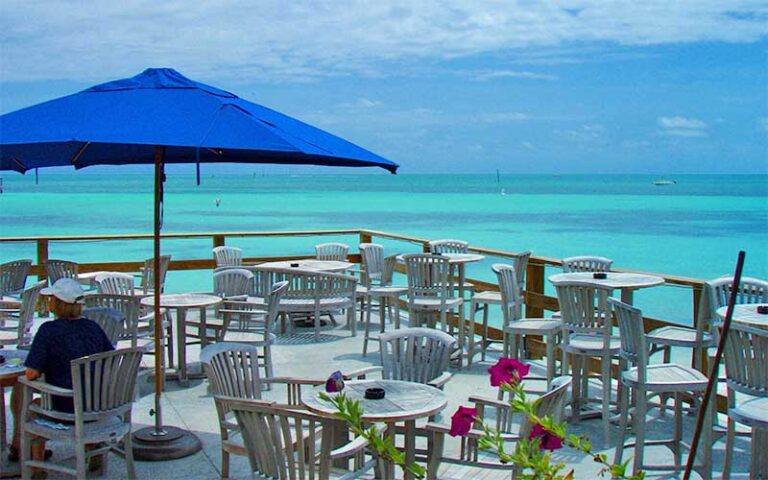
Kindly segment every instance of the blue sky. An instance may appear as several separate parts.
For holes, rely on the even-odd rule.
[[[554,173],[768,173],[768,3],[757,1],[690,0],[668,1],[415,1],[351,2],[346,1],[166,2],[137,1],[82,3],[9,1],[0,3],[0,112],[6,112],[86,88],[95,83],[131,76],[148,67],[173,67],[193,79],[215,85],[328,130],[401,164],[403,173],[453,172]]]

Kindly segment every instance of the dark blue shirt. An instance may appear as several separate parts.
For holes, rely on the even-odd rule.
[[[45,382],[58,387],[72,389],[71,361],[86,356],[108,351],[115,349],[104,332],[98,324],[86,318],[81,318],[76,320],[57,319],[42,324],[35,336],[25,363],[27,367],[34,369],[45,375]],[[72,413],[74,410],[72,398],[52,396],[52,405],[55,410]]]

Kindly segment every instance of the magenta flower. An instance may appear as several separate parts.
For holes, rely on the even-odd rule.
[[[331,393],[337,392],[341,392],[344,388],[344,384],[343,375],[340,371],[334,371],[329,377],[326,382],[325,387],[326,392]]]
[[[452,436],[464,436],[469,432],[477,416],[477,409],[469,407],[459,406],[455,413],[451,416],[451,426],[449,434]]]
[[[495,365],[488,369],[491,378],[490,379],[491,386],[498,387],[505,383],[516,384],[529,373],[530,367],[531,366],[516,359],[502,357]]]
[[[535,424],[529,436],[529,440],[540,439],[540,449],[552,451],[562,448],[563,444],[563,439],[547,430],[539,424]]]

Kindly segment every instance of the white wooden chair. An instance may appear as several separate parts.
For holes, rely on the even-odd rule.
[[[768,429],[768,330],[754,328],[732,322],[726,342],[724,354],[726,373],[726,383],[728,387],[728,426],[725,463],[723,473],[723,478],[730,478],[736,421],[753,428],[753,442],[759,441],[754,436],[755,428]],[[765,464],[768,460],[752,458],[752,465]],[[736,393],[749,396],[737,402]],[[761,449],[753,448],[753,455]],[[759,472],[751,472],[756,479]]]
[[[472,429],[460,439],[460,449],[458,454],[446,455],[444,450],[445,438],[450,432],[450,425],[444,424],[430,423],[425,426],[428,432],[427,479],[432,480],[445,477],[439,473],[441,464],[446,463],[481,469],[510,470],[513,480],[521,473],[521,469],[514,463],[501,463],[495,454],[484,451],[479,448],[479,439],[485,435],[481,428]],[[522,416],[517,432],[513,427],[513,413],[508,403],[493,399],[471,396],[469,400],[477,410],[477,423],[488,424],[495,420],[495,429],[499,432],[505,443],[509,444],[507,451],[514,451],[513,444],[521,439],[528,439],[534,426],[527,416]],[[541,418],[550,417],[560,423],[571,381],[571,377],[559,377],[553,380],[552,388],[536,400],[536,415]],[[464,478],[483,478],[482,472],[464,472]]]
[[[12,304],[5,304],[0,301],[0,318],[2,326],[0,328],[0,346],[9,345],[15,345],[20,349],[26,349],[31,345],[32,337],[31,331],[33,323],[35,308],[40,292],[46,285],[46,281],[40,281],[27,288],[22,292],[21,299],[21,308],[15,302]]]
[[[44,266],[47,274],[49,285],[52,285],[61,278],[72,278],[77,279],[79,268],[76,262],[58,259],[49,259],[44,262]]]
[[[371,338],[370,334],[371,324],[371,312],[373,308],[373,300],[377,300],[379,304],[379,311],[380,333],[385,332],[386,316],[387,311],[395,329],[400,328],[400,319],[399,298],[408,293],[408,287],[392,285],[392,279],[398,255],[392,255],[385,258],[383,254],[383,245],[368,243],[362,243],[359,247],[361,253],[363,266],[362,277],[368,300],[365,309],[363,352],[363,356],[367,355],[368,342]]]
[[[375,459],[366,460],[365,453],[368,443],[361,437],[356,437],[349,443],[334,449],[333,427],[335,421],[304,411],[275,407],[272,402],[236,399],[225,397],[218,397],[218,401],[224,403],[234,414],[241,431],[253,478],[267,478],[279,480],[327,480],[331,478],[357,478],[375,466]],[[333,462],[340,459],[353,459],[353,470],[332,467]]]
[[[31,259],[20,259],[0,264],[0,296],[17,296],[21,294],[25,288],[27,276],[33,262]]]
[[[405,328],[379,335],[382,379],[409,381],[426,384],[441,389],[453,377],[448,370],[451,354],[456,346],[456,340],[445,332],[428,328]]]
[[[661,327],[649,332],[648,339],[654,345],[661,347],[664,357],[664,362],[669,362],[671,357],[671,347],[691,348],[693,352],[693,364],[697,369],[704,371],[702,364],[703,354],[707,349],[714,346],[719,336],[716,329],[721,323],[721,319],[716,315],[716,310],[721,307],[726,306],[729,300],[733,281],[733,277],[721,277],[705,283],[699,305],[699,316],[695,328],[680,326],[669,326]],[[759,279],[748,277],[742,277],[736,299],[736,304],[768,303],[768,282]]]
[[[286,389],[286,399],[282,406],[295,409],[303,408],[302,401],[302,387],[310,388],[323,384],[326,380],[316,380],[285,378],[262,377],[260,371],[264,354],[264,344],[223,342],[206,346],[201,352],[200,360],[215,397],[215,404],[218,416],[221,437],[222,459],[221,476],[226,479],[229,475],[230,454],[246,455],[246,450],[239,436],[239,429],[226,402],[221,402],[221,395],[232,398],[258,400],[262,398],[262,391],[270,389],[272,385],[284,385]]]
[[[224,322],[223,337],[217,341],[226,341],[228,332],[237,333],[237,343],[253,343],[262,347],[261,364],[267,377],[274,376],[271,348],[276,338],[273,332],[278,317],[280,300],[288,289],[288,282],[284,281],[274,284],[265,304],[256,304],[245,301],[225,301],[220,313],[223,317]],[[236,316],[238,320],[237,328],[232,328],[231,316]]]
[[[24,393],[21,426],[21,462],[23,478],[30,478],[32,467],[73,475],[81,480],[86,478],[88,459],[93,456],[104,455],[110,451],[115,451],[125,457],[128,478],[136,478],[134,467],[131,440],[131,414],[135,392],[136,379],[143,352],[140,348],[133,348],[102,353],[71,361],[72,389],[67,389],[53,386],[41,381],[30,381],[23,377],[19,380],[24,386]],[[75,468],[50,462],[31,459],[31,445],[38,438],[65,442],[75,447],[76,457]],[[50,400],[51,395],[73,399],[75,413],[65,413],[52,408]],[[55,422],[70,423],[62,428],[54,428],[50,425]],[[33,394],[43,395],[41,403],[33,403]],[[44,416],[54,421],[43,424],[36,420]],[[106,475],[106,456],[103,468]],[[87,449],[87,445],[95,445],[93,449]]]
[[[132,295],[130,296],[136,295],[136,292],[134,276],[130,274],[117,272],[105,272],[97,275],[94,280],[98,293],[105,294]]]
[[[562,333],[563,323],[560,319],[552,318],[521,318],[521,307],[524,303],[520,288],[517,283],[517,273],[512,265],[496,264],[492,267],[497,274],[502,301],[504,344],[504,357],[521,358],[526,357],[525,339],[528,335],[541,336],[546,346],[546,379],[548,387],[555,375],[556,360],[555,348],[559,343]]]
[[[226,246],[221,246],[213,248],[213,253],[217,267],[230,266],[238,266],[242,265],[242,249],[236,247]]]
[[[619,440],[616,445],[614,464],[622,464],[623,449],[634,446],[634,465],[632,470],[636,473],[643,468],[662,469],[680,470],[682,449],[687,447],[682,441],[683,394],[690,394],[701,398],[707,386],[708,377],[693,368],[671,363],[649,364],[649,343],[644,331],[642,314],[640,310],[614,298],[610,298],[606,301],[615,314],[619,324],[621,343],[620,353],[621,359],[621,381],[627,388],[621,389],[619,410],[621,418]],[[673,439],[646,441],[645,429],[646,418],[648,411],[648,395],[673,394],[675,399],[674,416],[675,429]],[[699,448],[703,463],[696,468],[703,478],[711,478],[712,411],[706,415],[706,422]],[[673,466],[644,465],[644,452],[647,445],[668,444],[673,451],[675,462]],[[626,443],[627,423],[631,412],[630,401],[630,394],[634,394],[633,430],[635,434],[635,443]]]
[[[428,242],[430,253],[468,253],[469,243],[465,241],[452,239],[442,239],[438,240],[433,240]]]
[[[343,243],[329,242],[315,245],[316,256],[316,260],[337,261],[346,262],[349,250],[349,246]]]
[[[113,308],[107,307],[93,307],[83,309],[82,316],[97,323],[105,333],[112,344],[116,347],[120,337],[124,335],[125,321],[125,317],[123,313]]]
[[[131,347],[135,347],[139,346],[146,347],[151,343],[149,340],[153,336],[154,330],[154,313],[149,313],[145,315],[141,314],[142,307],[138,298],[130,295],[110,294],[93,294],[82,297],[86,308],[101,307],[111,308],[118,311],[124,316],[125,324],[122,330],[122,334],[118,337],[118,341],[129,342]]]
[[[144,261],[144,265],[141,269],[140,281],[138,289],[143,296],[148,296],[154,294],[154,258],[149,258]],[[172,255],[160,255],[160,284],[161,294],[164,290],[164,286]]]
[[[408,284],[408,298],[409,324],[413,326],[418,325],[423,314],[435,313],[439,314],[441,329],[446,332],[448,324],[447,320],[449,312],[455,312],[463,302],[462,298],[454,297],[449,277],[451,268],[448,259],[441,256],[430,254],[409,254],[402,257],[406,265]],[[435,327],[434,322],[430,319],[428,323],[428,327]]]
[[[565,258],[561,260],[563,272],[567,273],[576,272],[606,272],[610,271],[613,261],[607,258],[598,256],[577,256]]]
[[[279,310],[281,314],[310,314],[314,320],[314,333],[316,341],[320,339],[321,315],[346,310],[347,314],[347,323],[350,329],[352,336],[356,336],[356,321],[355,317],[356,303],[356,290],[357,280],[353,277],[341,274],[321,273],[312,271],[293,269],[271,269],[269,278],[274,282],[285,281],[289,283],[288,288],[280,302]]]
[[[608,434],[611,393],[611,358],[619,353],[620,339],[612,334],[612,323],[609,315],[606,322],[607,310],[606,300],[611,293],[610,289],[597,287],[590,283],[578,282],[561,282],[556,287],[563,322],[561,350],[563,354],[562,362],[564,375],[568,364],[568,353],[573,357],[573,379],[572,411],[574,421],[579,422],[582,404],[589,401],[589,385],[588,381],[589,373],[588,363],[591,357],[599,357],[601,362],[602,404],[603,427],[607,438]]]

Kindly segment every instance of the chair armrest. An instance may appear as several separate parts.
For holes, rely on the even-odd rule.
[[[345,380],[360,379],[365,379],[366,375],[376,372],[382,372],[384,367],[378,366],[372,366],[370,367],[364,367],[360,369],[349,372],[343,373],[343,377]]]
[[[478,396],[470,396],[468,400],[476,404],[481,404],[485,406],[489,406],[497,408],[509,409],[510,407],[509,403],[505,401]]]
[[[74,393],[72,389],[66,389],[54,386],[44,382],[29,380],[24,377],[19,377],[18,381],[27,387],[38,392],[50,394],[65,397],[73,397]]]
[[[442,389],[447,382],[452,378],[453,374],[450,372],[443,372],[441,375],[430,381],[426,384],[440,389]]]
[[[350,442],[335,449],[330,452],[329,457],[332,459],[337,459],[341,458],[348,457],[360,451],[365,449],[369,444],[367,440],[362,436],[358,436],[351,440]]]
[[[425,430],[440,434],[450,434],[451,425],[435,423],[427,423],[424,427]],[[483,430],[476,429],[472,429],[463,437],[477,439],[483,438],[485,434]],[[517,435],[505,433],[499,433],[503,441],[515,441],[521,438]]]
[[[242,295],[238,295],[223,297],[224,302],[233,300],[235,301],[239,301],[246,300],[248,297],[247,293]]]
[[[301,385],[314,386],[321,385],[325,384],[325,380],[319,379],[302,378],[294,377],[274,377],[270,378],[262,378],[261,381],[265,383],[281,384],[290,385]]]

